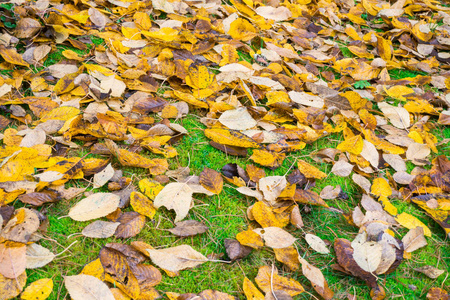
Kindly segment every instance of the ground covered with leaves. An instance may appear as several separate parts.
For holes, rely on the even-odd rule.
[[[13,0],[0,3],[0,299],[193,299],[424,299],[449,299],[450,233],[450,5],[434,0],[383,0],[205,1],[149,0],[35,1]]]

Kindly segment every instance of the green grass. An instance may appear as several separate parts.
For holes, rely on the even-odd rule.
[[[51,277],[55,280],[55,287],[50,299],[63,299],[67,292],[62,284],[64,276],[78,274],[84,265],[97,258],[100,248],[108,242],[129,243],[134,240],[141,240],[159,248],[187,244],[205,255],[226,252],[223,243],[225,238],[233,238],[241,231],[246,230],[249,225],[246,215],[246,209],[256,200],[241,195],[230,184],[225,184],[223,192],[218,196],[208,197],[196,194],[193,207],[187,218],[201,221],[209,226],[209,231],[202,235],[190,238],[181,239],[163,230],[173,227],[174,213],[163,208],[159,210],[153,220],[149,220],[140,234],[133,238],[124,241],[116,238],[100,239],[92,239],[77,235],[89,222],[77,222],[67,218],[58,218],[67,215],[68,211],[81,197],[68,201],[62,201],[45,208],[50,222],[46,236],[40,243],[55,253],[60,253],[76,240],[74,245],[45,267],[28,271],[28,284],[40,278]],[[260,266],[274,264],[282,275],[294,278],[300,282],[308,292],[318,297],[308,281],[298,272],[291,272],[276,261],[273,251],[267,248],[262,250],[253,251],[246,259],[230,264],[209,262],[191,270],[181,271],[180,276],[171,278],[164,274],[162,283],[156,287],[160,292],[197,293],[207,289],[214,289],[243,298],[242,287],[243,278],[248,277],[253,281]],[[318,254],[309,247],[303,238],[305,233],[312,233],[332,243],[337,238],[354,239],[359,229],[351,226],[342,215],[334,210],[300,205],[305,225],[300,231],[290,225],[286,228],[298,239],[297,245],[301,255],[314,265],[321,269],[329,284],[330,288],[336,292],[336,299],[343,299],[346,293],[356,294],[358,299],[369,299],[369,289],[361,280],[333,271],[330,267],[336,260],[333,252],[329,255]],[[398,200],[392,200],[393,204],[402,212],[407,212],[417,217],[431,228],[434,237],[428,239],[429,245],[413,253],[412,259],[404,261],[392,275],[381,275],[379,282],[385,287],[389,298],[414,299],[422,298],[431,286],[440,286],[443,282],[445,275],[433,281],[412,269],[428,264],[446,270],[450,269],[450,253],[443,230],[415,205]],[[226,163],[237,163],[243,167],[251,162],[246,158],[237,158],[226,154],[210,146],[209,141],[203,134],[204,126],[198,120],[198,111],[194,114],[177,121],[190,132],[176,146],[179,156],[169,161],[171,170],[181,166],[189,166],[192,174],[198,174],[206,167],[219,171]],[[337,199],[326,201],[331,206],[349,212],[358,204],[361,194],[350,178],[343,178],[330,174],[331,165],[314,163],[309,157],[311,152],[329,147],[336,147],[341,139],[338,134],[325,139],[321,139],[298,152],[289,154],[282,166],[274,171],[266,170],[266,175],[285,175],[297,158],[303,159],[315,165],[330,176],[320,182],[312,189],[318,192],[326,185],[340,185],[349,196],[348,200]],[[135,186],[140,179],[149,177],[145,170],[127,167],[123,169],[126,176],[133,176]],[[450,138],[450,130],[444,129],[438,139]],[[303,293],[295,299],[315,299],[311,294]],[[88,153],[86,149],[71,153],[75,156],[82,156]],[[86,183],[72,181],[68,185],[86,185]],[[114,167],[121,168],[117,161],[113,159]],[[403,235],[408,231],[401,229],[399,234]],[[407,287],[414,284],[416,291]],[[448,156],[448,148],[443,147]],[[147,152],[146,156],[156,156]],[[95,191],[107,191],[103,188]]]

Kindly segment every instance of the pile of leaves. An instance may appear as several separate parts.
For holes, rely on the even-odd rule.
[[[95,260],[84,266],[79,275],[66,276],[63,282],[72,299],[155,299],[161,296],[156,287],[163,279],[160,269],[169,277],[204,263],[224,263],[215,256],[206,256],[188,245],[171,247],[126,240],[137,236],[162,206],[175,212],[173,234],[182,238],[205,233],[209,228],[201,222],[186,219],[193,204],[193,194],[220,195],[225,180],[253,202],[247,211],[248,229],[223,241],[230,263],[264,247],[272,248],[276,259],[293,272],[300,271],[320,297],[331,300],[334,295],[320,269],[308,262],[297,249],[296,241],[304,238],[315,252],[328,254],[333,243],[334,270],[359,278],[369,286],[372,299],[386,298],[380,275],[392,273],[406,259],[412,259],[414,251],[426,245],[432,234],[426,223],[392,205],[393,198],[418,206],[450,235],[450,161],[438,151],[448,140],[439,143],[432,130],[450,125],[450,7],[433,0],[387,2],[379,0],[298,0],[293,2],[274,0],[151,1],[111,0],[81,1],[15,0],[1,3],[0,75],[0,298],[45,299],[53,292],[53,280],[45,277],[26,286],[27,269],[42,268],[58,256],[39,244],[50,223],[43,208],[61,201],[79,199],[66,216],[75,221],[93,221],[80,234],[88,239],[115,237],[124,243],[106,243]],[[207,168],[193,176],[188,166],[168,169],[178,154],[174,146],[191,133],[176,122],[189,114],[197,114],[212,147],[231,155],[250,159],[245,168],[229,163],[220,171]],[[288,155],[296,156],[306,145],[334,134],[344,138],[335,148],[324,148],[307,155],[317,163],[330,164],[333,175],[351,178],[361,191],[360,204],[351,211],[341,212],[324,200],[346,201],[349,195],[339,186],[326,186],[319,194],[311,189],[328,175],[303,159],[297,159],[285,176],[267,176],[265,170],[279,168]],[[243,291],[247,299],[289,299],[305,291],[301,283],[280,274],[275,266],[258,266],[257,278],[243,280]],[[312,234],[299,235],[295,230],[304,227],[301,212],[305,209],[329,209],[343,213],[358,234],[352,241],[337,237],[332,244]],[[164,293],[169,299],[233,299],[231,295],[208,289],[198,294]],[[145,169],[147,178],[138,181],[123,174],[125,168]],[[428,291],[427,299],[448,299],[448,292],[437,286]],[[417,269],[433,279],[439,277],[444,271],[428,266]],[[394,76],[399,70],[418,75],[399,79]],[[75,149],[85,149],[87,156],[73,156]],[[71,183],[89,181],[88,187],[75,187]],[[408,228],[408,234],[400,236],[398,228]],[[86,157],[92,153],[104,158]]]

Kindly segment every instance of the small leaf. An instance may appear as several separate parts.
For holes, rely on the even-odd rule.
[[[205,168],[201,173],[199,177],[200,183],[204,188],[211,192],[215,194],[219,194],[222,190],[223,186],[223,180],[221,174],[218,172],[209,168]]]
[[[202,223],[194,220],[188,220],[176,223],[176,227],[171,229],[168,229],[168,231],[177,236],[184,237],[192,236],[204,233],[208,230],[208,227]]]

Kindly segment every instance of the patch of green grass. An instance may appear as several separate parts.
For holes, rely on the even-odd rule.
[[[247,61],[249,63],[253,63],[253,58],[251,57],[249,53],[241,51],[242,50],[237,50],[239,56],[239,60],[242,61]]]
[[[93,35],[91,35],[90,38],[93,44],[97,46],[100,45],[104,44],[105,43],[104,39]]]
[[[413,78],[419,75],[427,75],[427,73],[419,71],[416,71],[404,69],[393,69],[388,71],[389,75],[390,75],[391,79],[396,80],[407,78]]]
[[[357,57],[347,48],[349,47],[343,46],[339,46],[340,49],[343,56],[347,58],[352,58]]]

